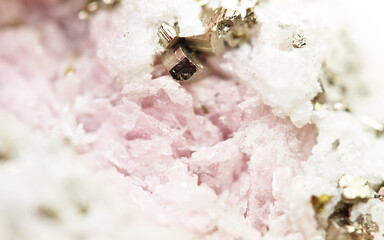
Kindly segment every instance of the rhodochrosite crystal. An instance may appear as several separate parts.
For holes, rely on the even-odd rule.
[[[333,0],[314,1],[298,0],[221,1],[169,0],[114,1],[0,0],[0,239],[12,240],[29,239],[90,239],[95,240],[120,239],[287,240],[383,239],[384,227],[383,183],[384,179],[384,143],[382,133],[384,126],[382,67],[384,63],[384,34],[376,24],[384,21],[381,1]],[[249,29],[237,28],[231,30],[224,43],[216,45],[217,33],[201,21],[202,12],[214,9],[231,9],[240,13],[239,18],[251,13],[247,8],[253,8]],[[173,69],[180,79],[191,73],[176,68],[184,58],[194,72],[205,66],[201,79],[178,83],[167,72]],[[167,50],[170,63],[162,65],[160,56]],[[223,22],[219,30],[225,31],[228,18],[219,20]],[[223,54],[214,55],[216,46]]]

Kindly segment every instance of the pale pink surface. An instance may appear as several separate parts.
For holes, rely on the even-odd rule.
[[[152,216],[161,223],[176,225],[191,230],[202,238],[224,230],[216,226],[213,219],[217,219],[214,209],[218,206],[218,196],[227,190],[229,206],[237,208],[242,220],[251,222],[254,229],[264,233],[269,229],[269,221],[284,214],[284,207],[279,204],[281,197],[281,186],[294,177],[300,166],[300,162],[307,159],[315,142],[316,132],[311,125],[298,130],[290,121],[275,117],[268,106],[264,105],[258,93],[249,93],[240,80],[212,76],[197,82],[180,85],[164,75],[158,65],[158,79],[124,83],[117,81],[118,76],[111,77],[107,70],[113,65],[113,59],[103,62],[97,58],[97,45],[85,34],[74,34],[69,25],[87,29],[81,23],[64,14],[60,15],[65,27],[50,17],[53,12],[61,12],[60,7],[54,8],[58,1],[35,1],[36,14],[30,19],[46,19],[45,23],[37,25],[33,23],[13,29],[0,30],[0,46],[7,46],[0,49],[0,109],[10,112],[29,125],[43,130],[50,134],[70,139],[80,155],[94,170],[115,169],[117,176],[122,176],[132,191],[132,198],[144,214]],[[112,48],[112,55],[119,56],[119,52]],[[71,57],[79,49],[80,56]],[[294,227],[284,226],[290,232]]]

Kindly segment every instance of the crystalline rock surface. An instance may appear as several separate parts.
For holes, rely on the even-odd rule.
[[[85,3],[73,0],[0,0],[0,240],[52,239],[176,239],[237,240],[242,239],[289,240],[324,239],[324,231],[318,224],[327,218],[341,197],[337,182],[342,175],[349,174],[366,179],[372,186],[384,182],[384,140],[361,124],[360,117],[366,115],[384,121],[383,96],[384,33],[380,24],[384,19],[380,10],[384,8],[380,1],[306,0],[263,0],[254,8],[258,21],[248,42],[217,57],[207,58],[207,64],[214,70],[202,80],[180,84],[172,79],[155,58],[164,50],[158,42],[157,30],[162,21],[178,21],[182,34],[199,34],[203,28],[199,15],[202,7],[194,0],[123,0],[113,9],[99,11],[83,22],[76,16]],[[348,112],[329,109],[314,109],[312,101],[322,89],[318,81],[325,64],[347,89],[344,99],[352,110]],[[372,198],[368,203],[353,208],[352,217],[369,212],[380,229],[375,239],[384,239],[384,203]],[[317,219],[310,203],[311,195],[329,194],[335,196]],[[306,37],[306,45],[301,48],[292,47],[292,37],[295,33]],[[213,5],[224,5],[226,1],[211,1]]]

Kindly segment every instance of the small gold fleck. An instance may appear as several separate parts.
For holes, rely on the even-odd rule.
[[[320,102],[314,102],[316,103],[312,103],[314,104],[313,107],[314,110],[327,109],[328,109],[327,105],[319,103]]]
[[[4,152],[1,152],[0,150],[0,163],[3,162],[5,162],[9,160],[9,156]]]
[[[74,60],[75,60],[81,56],[81,51],[77,49],[76,49],[72,52],[71,56],[71,59]]]
[[[204,113],[205,114],[209,114],[209,110],[207,108],[203,103],[201,106],[201,107]]]
[[[78,209],[79,213],[84,215],[88,213],[89,211],[89,205],[87,204],[81,203],[79,204],[78,205]]]
[[[58,218],[58,213],[52,208],[48,206],[39,206],[37,210],[39,215],[45,218],[53,220],[57,220]]]
[[[118,2],[118,0],[103,0],[103,3],[109,6],[113,6],[117,4]]]
[[[332,144],[332,148],[333,150],[337,150],[340,144],[340,140],[338,139],[336,139]]]
[[[74,69],[71,67],[67,67],[66,72],[65,70],[65,75],[67,75],[74,72]]]
[[[315,97],[313,98],[312,103],[314,107],[315,110],[317,110],[316,105],[317,104],[319,108],[320,105],[324,105],[327,101],[327,100],[324,87],[320,79],[317,81],[319,81],[320,87],[321,89]]]
[[[342,102],[337,102],[333,104],[333,110],[338,111],[343,111],[350,112],[349,108],[348,108],[347,104],[346,104]]]
[[[94,12],[98,10],[99,6],[99,2],[95,1],[93,1],[89,3],[86,8],[89,12]]]
[[[78,18],[81,20],[85,20],[89,18],[89,13],[87,11],[83,10],[78,13]]]
[[[325,205],[333,198],[333,196],[325,194],[324,194],[319,197],[318,197],[314,195],[311,198],[311,202],[312,206],[316,213],[321,213],[324,209]]]

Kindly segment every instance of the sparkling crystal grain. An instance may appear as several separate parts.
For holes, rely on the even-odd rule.
[[[306,38],[305,38],[299,34],[294,34],[292,38],[293,39],[292,41],[293,47],[298,48],[303,48],[306,44]]]
[[[162,56],[162,62],[163,64],[174,79],[178,81],[182,81],[190,79],[195,73],[201,72],[203,67],[199,60],[191,53],[182,46],[178,46],[167,50]]]
[[[371,194],[369,186],[367,180],[349,175],[345,175],[340,178],[338,185],[342,188],[342,201],[346,203],[350,203],[365,202],[370,198]]]
[[[324,194],[319,197],[316,196],[312,196],[311,198],[311,202],[312,206],[316,213],[321,213],[324,209],[325,205],[333,198],[333,196],[325,194]]]
[[[162,22],[162,23],[158,30],[158,34],[160,41],[160,42],[165,48],[170,47],[175,44],[178,40],[179,29],[175,26],[173,26],[166,22]]]
[[[209,32],[204,34],[187,37],[185,39],[187,44],[189,48],[195,51],[211,54],[218,55],[220,55],[224,49],[224,41],[218,36],[217,32]]]

